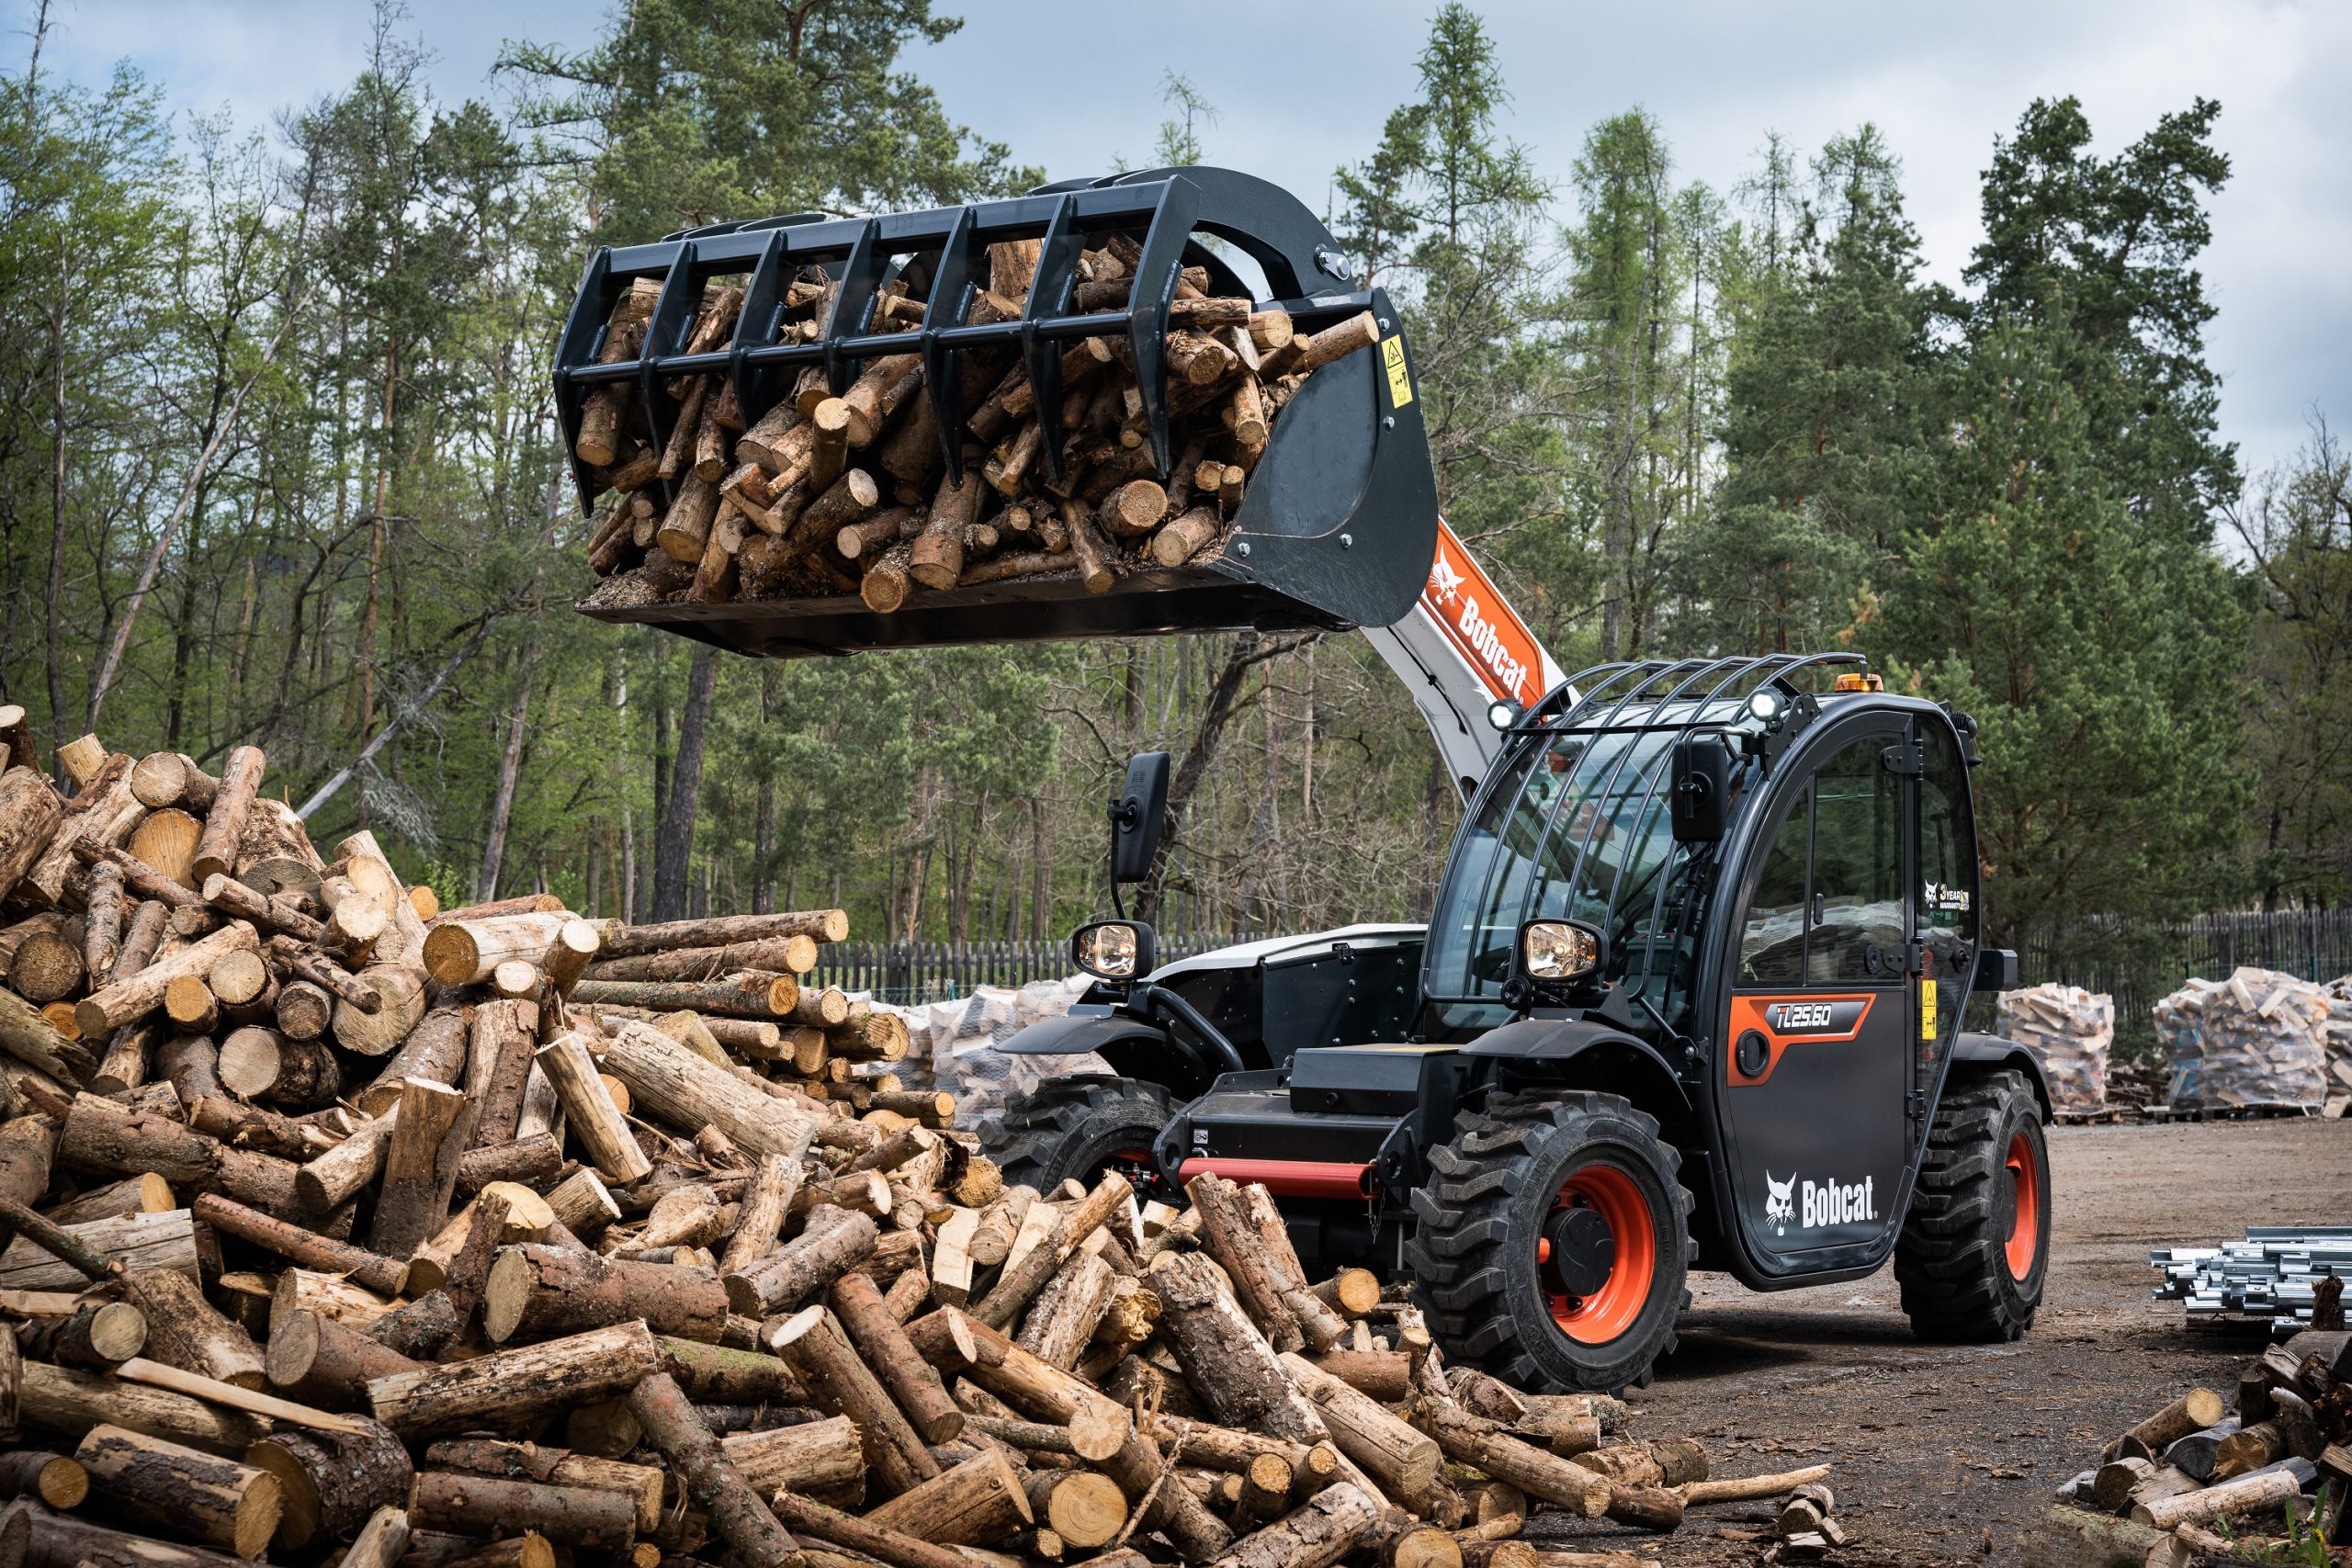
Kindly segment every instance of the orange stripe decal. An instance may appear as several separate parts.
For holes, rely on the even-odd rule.
[[[1421,604],[1496,696],[1527,708],[1543,697],[1543,659],[1537,641],[1447,525],[1441,518],[1430,576],[1421,596]]]
[[[1814,994],[1789,996],[1735,996],[1732,1001],[1729,1037],[1733,1046],[1724,1054],[1728,1082],[1736,1086],[1759,1084],[1770,1077],[1783,1051],[1793,1043],[1847,1043],[1858,1038],[1876,999],[1876,993]],[[1763,1035],[1770,1052],[1763,1070],[1751,1077],[1737,1067],[1736,1041],[1751,1030]]]

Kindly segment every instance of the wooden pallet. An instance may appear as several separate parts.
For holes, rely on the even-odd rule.
[[[2158,1122],[2202,1122],[2310,1119],[2316,1113],[2310,1108],[2298,1105],[2258,1105],[2220,1108],[2184,1108],[2167,1104],[2148,1106],[2143,1113],[2147,1120]]]

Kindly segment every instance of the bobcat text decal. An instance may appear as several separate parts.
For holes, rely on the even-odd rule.
[[[1441,520],[1430,577],[1421,596],[1424,606],[1473,666],[1492,694],[1525,708],[1544,695],[1542,657],[1534,639],[1449,528]]]
[[[1767,1193],[1762,1216],[1777,1235],[1785,1235],[1791,1228],[1817,1229],[1847,1224],[1874,1222],[1879,1218],[1875,1201],[1874,1178],[1866,1176],[1858,1183],[1799,1181],[1794,1175],[1784,1180],[1775,1179],[1768,1168],[1763,1175]]]

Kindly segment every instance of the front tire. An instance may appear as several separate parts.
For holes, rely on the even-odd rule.
[[[1691,1252],[1688,1219],[1692,1201],[1679,1180],[1679,1153],[1657,1137],[1657,1123],[1621,1097],[1583,1090],[1497,1096],[1483,1111],[1458,1114],[1453,1141],[1431,1149],[1432,1179],[1411,1196],[1419,1227],[1405,1254],[1429,1303],[1428,1323],[1447,1353],[1530,1391],[1612,1393],[1650,1382],[1657,1359],[1672,1351]]]
[[[1133,1184],[1139,1198],[1161,1196],[1152,1163],[1152,1146],[1175,1112],[1172,1099],[1164,1086],[1136,1079],[1095,1074],[1069,1076],[1047,1080],[1030,1093],[1010,1097],[1002,1116],[986,1120],[978,1129],[984,1153],[998,1164],[1008,1185],[1025,1185],[1048,1195],[1065,1180],[1075,1179],[1091,1188],[1106,1170],[1116,1170]]]
[[[1918,1337],[1933,1341],[1975,1343],[2016,1340],[2031,1324],[2043,1293],[2048,1260],[2051,1190],[2047,1149],[2038,1099],[2019,1073],[2005,1070],[1952,1083],[1937,1109],[1914,1195],[1894,1255],[1902,1304]]]

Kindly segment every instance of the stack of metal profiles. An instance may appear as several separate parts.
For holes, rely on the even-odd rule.
[[[2164,1281],[2151,1292],[2155,1299],[2181,1299],[2190,1319],[2228,1315],[2273,1320],[2275,1337],[2282,1337],[2310,1325],[2314,1282],[2331,1273],[2352,1280],[2352,1225],[2247,1226],[2244,1242],[2228,1242],[2218,1247],[2182,1247],[2151,1249],[2150,1265],[2164,1271]]]

